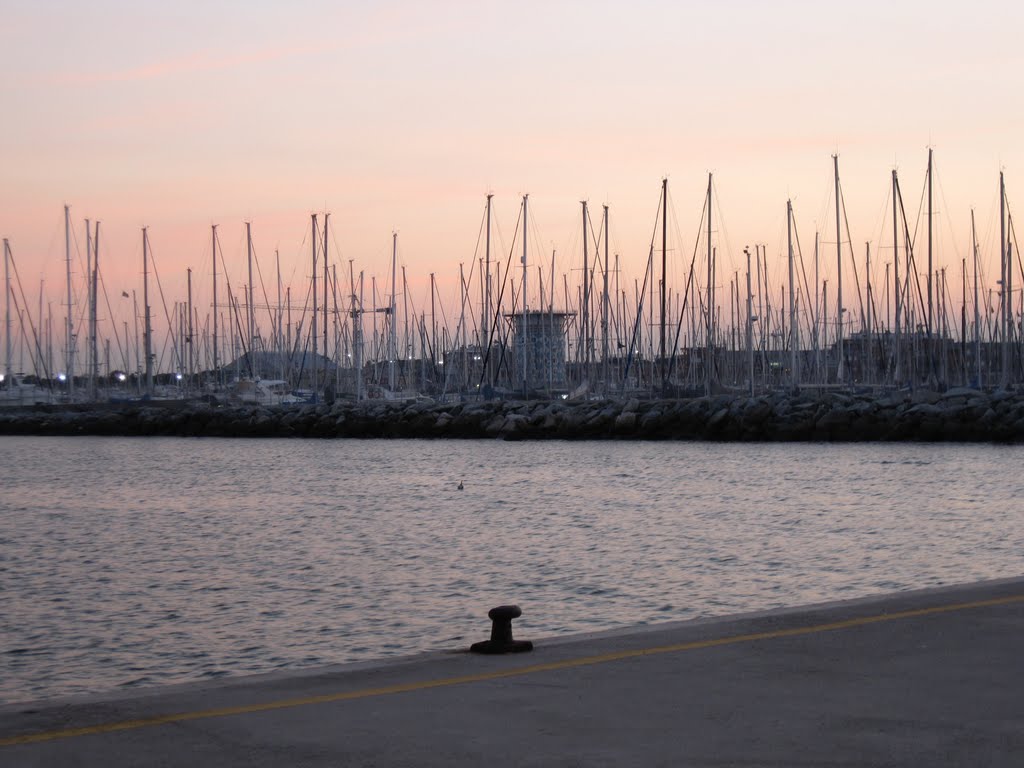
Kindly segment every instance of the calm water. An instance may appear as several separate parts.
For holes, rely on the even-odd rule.
[[[1017,447],[920,445],[760,445],[352,441],[78,438],[0,438],[3,480],[0,505],[0,701],[15,701],[460,647],[488,635],[487,609],[512,600],[525,608],[517,634],[535,637],[795,604],[1024,573],[1024,449]]]

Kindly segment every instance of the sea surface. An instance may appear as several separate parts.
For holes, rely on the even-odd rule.
[[[587,442],[229,440],[168,438],[48,438],[0,437],[0,701],[15,702],[464,647],[489,635],[488,608],[511,601],[523,606],[517,637],[538,638],[1024,574],[1024,447],[907,444],[813,445]]]

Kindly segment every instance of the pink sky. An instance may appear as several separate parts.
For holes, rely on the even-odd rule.
[[[436,272],[452,307],[459,262],[472,262],[486,192],[494,192],[496,216],[508,247],[522,193],[529,192],[539,257],[558,249],[558,272],[582,265],[579,201],[588,198],[596,222],[603,202],[611,205],[613,250],[621,254],[625,278],[642,277],[662,175],[668,175],[681,238],[673,254],[677,288],[694,243],[708,171],[714,172],[721,218],[714,235],[723,276],[740,269],[743,245],[766,243],[772,272],[782,281],[786,198],[792,197],[807,259],[817,225],[831,235],[831,153],[838,152],[855,253],[871,240],[880,281],[891,227],[885,220],[890,170],[899,169],[909,216],[918,210],[928,146],[936,150],[937,261],[958,287],[961,258],[967,256],[970,207],[975,205],[988,282],[994,284],[998,257],[997,180],[1005,169],[1011,205],[1024,182],[1022,5],[1000,2],[830,3],[726,1],[715,3],[316,3],[134,3],[6,2],[1,26],[0,236],[8,237],[29,295],[43,277],[53,302],[63,291],[63,204],[69,202],[84,257],[83,218],[103,220],[103,269],[111,298],[141,287],[141,226],[147,225],[169,302],[184,296],[184,269],[192,266],[201,303],[210,273],[209,224],[217,223],[234,286],[245,283],[244,220],[251,220],[264,276],[270,277],[274,248],[280,249],[284,279],[298,285],[307,273],[309,213],[329,209],[341,263],[383,278],[389,271],[391,232],[397,229],[416,304],[424,303],[430,272]],[[835,272],[833,248],[822,277]]]

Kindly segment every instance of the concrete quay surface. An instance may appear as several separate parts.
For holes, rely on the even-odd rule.
[[[498,656],[438,653],[391,661],[154,689],[130,694],[0,707],[0,765],[5,766],[636,766],[1024,766],[1024,577],[739,616],[692,621],[609,633],[536,641],[533,653]]]

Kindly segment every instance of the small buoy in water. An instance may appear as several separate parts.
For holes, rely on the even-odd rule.
[[[464,490],[464,486],[463,481],[460,480],[460,482],[458,486],[457,487],[458,490]]]

